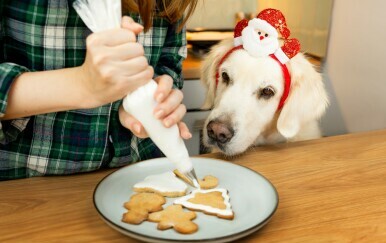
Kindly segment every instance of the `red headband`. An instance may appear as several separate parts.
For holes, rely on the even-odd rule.
[[[280,66],[283,74],[284,82],[284,90],[280,101],[278,106],[278,110],[279,110],[283,107],[286,100],[289,94],[291,83],[291,78],[290,74],[286,65],[281,63],[278,59],[274,54],[268,55],[275,60]],[[220,60],[221,61],[217,64],[215,79],[216,77],[216,89],[217,87],[219,82],[220,72],[219,74],[219,69],[220,67],[227,58],[234,52],[243,48],[242,44],[238,46],[234,47],[227,52]]]
[[[226,53],[220,60],[220,61],[217,66],[216,71],[216,87],[218,86],[219,80],[219,68],[222,64],[228,57],[231,54],[235,51],[238,50],[243,49],[243,46],[241,45],[239,46],[237,46],[232,48],[227,52]]]

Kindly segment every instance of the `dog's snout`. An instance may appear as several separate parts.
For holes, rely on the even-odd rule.
[[[230,141],[234,135],[234,130],[228,125],[219,121],[210,121],[207,126],[207,132],[209,137],[219,143],[224,144]]]

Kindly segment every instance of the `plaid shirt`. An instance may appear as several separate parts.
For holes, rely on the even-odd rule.
[[[150,139],[139,139],[119,123],[118,112],[121,100],[95,109],[74,110],[40,115],[20,119],[0,121],[0,180],[47,175],[68,174],[91,171],[104,167],[116,167],[151,158],[163,156]],[[0,118],[6,113],[8,92],[13,81],[22,72],[48,70],[79,66],[83,63],[86,51],[85,46],[85,39],[91,33],[82,21],[73,8],[71,0],[0,0],[0,11]],[[138,40],[144,47],[146,56],[149,62],[154,68],[156,75],[167,74],[173,78],[175,88],[182,88],[181,74],[182,62],[186,55],[186,47],[185,32],[176,32],[177,24],[171,24],[164,19],[154,18],[153,27],[146,33],[142,33],[138,36]],[[141,22],[138,16],[132,15],[135,21]]]

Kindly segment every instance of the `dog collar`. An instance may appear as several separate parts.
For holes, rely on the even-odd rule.
[[[291,83],[291,77],[289,72],[287,66],[280,61],[274,54],[268,55],[277,62],[280,66],[283,74],[284,84],[284,90],[277,109],[281,110],[284,105],[287,98],[289,94]],[[234,47],[227,52],[226,53],[220,60],[217,66],[216,71],[215,80],[216,78],[216,89],[217,87],[219,82],[220,74],[220,67],[227,58],[235,51],[243,49],[243,48],[244,47],[241,45]]]

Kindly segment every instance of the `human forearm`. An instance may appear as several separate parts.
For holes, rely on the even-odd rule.
[[[79,66],[75,68],[70,68],[57,70],[37,72],[27,72],[22,74],[13,81],[8,97],[8,103],[5,115],[2,120],[12,119],[53,112],[75,109],[90,108],[94,105],[92,99],[88,100],[85,92],[79,85],[82,75]]]
[[[87,51],[85,61],[82,66],[78,67],[58,70],[28,73],[25,73],[12,80],[8,77],[8,87],[3,88],[4,97],[3,102],[7,106],[1,112],[6,115],[2,119],[11,119],[46,113],[75,109],[94,108],[121,99],[127,94],[149,81],[153,76],[153,69],[148,65],[147,60],[144,56],[144,51],[142,46],[136,43],[136,39],[135,35],[142,30],[141,26],[124,17],[123,22],[127,26],[119,30],[119,28],[97,33],[90,35],[87,39]]]

